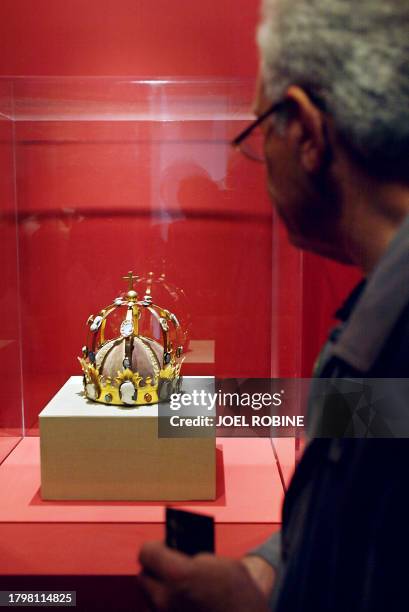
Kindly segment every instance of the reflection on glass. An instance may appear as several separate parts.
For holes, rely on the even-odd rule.
[[[83,343],[81,324],[99,303],[108,303],[120,288],[111,285],[119,270],[134,269],[140,275],[137,285],[155,293],[155,299],[177,312],[189,338],[183,341],[186,351],[183,375],[205,375],[259,377],[274,375],[293,375],[296,352],[289,339],[300,311],[283,289],[298,280],[291,249],[284,246],[285,237],[278,233],[265,187],[263,168],[242,158],[228,143],[249,121],[254,82],[243,79],[215,79],[160,80],[24,78],[12,81],[14,96],[12,104],[3,104],[4,123],[14,135],[14,155],[10,159],[10,192],[2,201],[5,210],[13,211],[15,193],[18,206],[18,263],[14,221],[10,223],[9,296],[5,297],[4,310],[13,302],[15,326],[8,336],[18,347],[18,319],[16,304],[20,307],[23,356],[24,417],[28,433],[37,433],[37,414],[70,375],[77,373],[76,356]],[[21,408],[21,379],[14,373],[16,404]],[[20,280],[20,301],[17,295],[17,262]],[[11,370],[17,372],[17,350]],[[287,271],[285,281],[281,275],[280,265]],[[1,82],[10,89],[10,80]]]

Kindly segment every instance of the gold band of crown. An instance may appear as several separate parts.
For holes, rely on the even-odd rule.
[[[168,399],[172,393],[177,392],[180,386],[180,371],[183,360],[183,346],[177,342],[180,325],[176,316],[167,310],[154,304],[151,295],[152,273],[149,274],[148,286],[143,300],[139,300],[133,284],[139,278],[131,272],[123,278],[129,282],[128,291],[117,298],[95,316],[91,315],[87,321],[90,336],[79,360],[84,374],[84,395],[90,400],[106,404],[132,406],[152,404]],[[149,313],[161,330],[162,346],[156,341],[139,334],[139,320],[143,312]],[[120,336],[111,340],[106,340],[105,335],[107,321],[110,315],[119,309],[126,307],[126,315],[120,326]],[[145,359],[145,370],[148,363],[152,374],[143,376],[137,371],[132,371],[132,358],[134,349]],[[108,357],[111,351],[117,351],[116,358],[123,351],[123,370],[112,371],[112,364],[108,366]]]

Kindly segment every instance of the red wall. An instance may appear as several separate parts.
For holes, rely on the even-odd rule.
[[[258,0],[133,0],[3,0],[0,4],[0,74],[31,75],[208,75],[255,75],[257,58],[254,42],[254,32],[259,10]]]
[[[305,253],[303,257],[303,306],[302,329],[302,375],[306,377],[310,376],[312,366],[327,335],[328,331],[335,322],[333,316],[354,286],[363,277],[357,269],[338,264],[310,253]]]
[[[76,358],[86,339],[85,322],[89,314],[109,304],[126,286],[121,277],[129,268],[144,276],[151,270],[158,276],[165,272],[167,282],[183,290],[184,299],[153,287],[153,297],[160,304],[174,311],[183,323],[190,319],[192,340],[211,341],[215,348],[214,360],[207,363],[197,359],[185,365],[184,374],[232,376],[269,376],[271,357],[271,274],[272,232],[271,206],[266,195],[261,167],[251,165],[224,142],[217,139],[217,130],[225,130],[224,122],[175,122],[17,123],[17,172],[23,324],[23,336],[30,339],[30,349],[24,351],[25,403],[28,423],[33,423],[42,405],[71,374],[81,374]]]
[[[155,184],[169,198],[165,181],[177,186],[177,204],[185,219],[172,225],[168,237],[159,239],[160,231],[149,216],[158,204],[151,198],[155,190],[147,149],[143,164],[137,164],[133,149],[113,144],[100,148],[88,126],[80,134],[89,141],[86,148],[56,142],[65,138],[61,128],[46,123],[38,133],[32,124],[19,124],[17,149],[23,324],[25,343],[24,365],[27,425],[33,424],[40,407],[74,369],[75,357],[83,342],[82,323],[89,313],[112,298],[112,281],[130,262],[121,253],[139,236],[133,250],[132,265],[136,268],[154,242],[156,262],[167,253],[172,281],[188,290],[195,319],[194,338],[216,338],[216,370],[219,375],[266,376],[270,373],[271,337],[277,336],[280,359],[276,373],[286,376],[309,373],[315,355],[325,335],[335,307],[355,279],[351,272],[308,255],[304,259],[304,277],[299,283],[285,276],[294,274],[296,255],[285,243],[280,231],[281,271],[277,305],[272,294],[271,267],[272,239],[270,205],[265,194],[263,172],[241,160],[230,165],[223,185],[209,179],[205,169],[186,164],[172,167],[171,176],[160,175]],[[209,0],[205,2],[156,0],[92,0],[3,0],[0,4],[0,74],[32,75],[255,76],[257,65],[254,31],[258,16],[258,0]],[[280,310],[273,319],[280,330],[271,329],[271,308]],[[202,364],[200,373],[211,371]],[[186,373],[199,373],[189,366]],[[301,359],[293,360],[298,350]]]

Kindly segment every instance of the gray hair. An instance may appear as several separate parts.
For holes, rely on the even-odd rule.
[[[264,0],[263,15],[258,31],[262,71],[266,94],[274,101],[282,97],[290,85],[300,85],[314,98],[321,100],[332,117],[340,135],[348,146],[359,155],[369,169],[383,169],[387,175],[392,172],[408,179],[409,153],[409,0]]]

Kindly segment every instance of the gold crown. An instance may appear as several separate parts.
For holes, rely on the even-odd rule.
[[[138,301],[138,294],[134,289],[134,282],[140,279],[130,272],[123,278],[129,282],[128,291],[122,294],[96,315],[92,315],[87,319],[88,333],[87,345],[82,348],[82,356],[79,360],[84,374],[83,381],[85,395],[88,399],[105,404],[132,406],[151,404],[167,400],[171,394],[179,391],[181,382],[180,371],[183,360],[182,334],[179,322],[175,315],[154,303],[151,295],[152,273],[149,274],[147,286],[143,299]],[[148,316],[149,316],[161,335],[162,343],[139,333],[141,320]],[[106,323],[124,310],[118,336],[112,339],[105,339]]]

